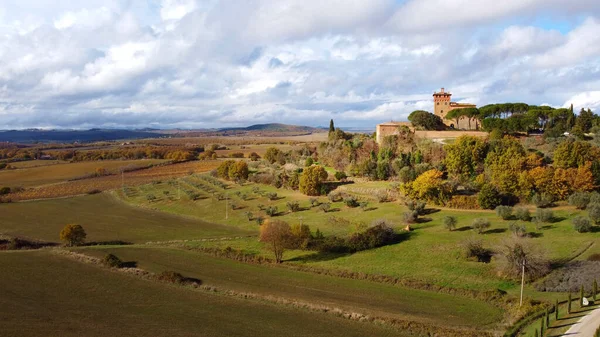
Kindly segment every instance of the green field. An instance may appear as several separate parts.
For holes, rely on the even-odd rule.
[[[44,165],[46,161],[33,161],[11,164],[20,169],[10,170],[4,170],[0,171],[0,186],[17,187],[31,187],[62,182],[95,173],[97,168],[103,168],[111,173],[117,173],[120,168],[131,166],[141,167],[156,164],[166,161],[152,159],[150,160],[115,160],[67,163],[62,163],[50,165]],[[56,161],[51,161],[47,163],[56,163]],[[43,166],[36,166],[37,163]]]
[[[0,233],[16,236],[20,236],[52,242],[58,242],[61,229],[67,224],[74,223],[83,226],[87,233],[87,241],[114,241],[118,240],[127,242],[140,243],[151,241],[159,241],[192,239],[253,234],[240,229],[147,209],[132,207],[118,200],[107,194],[99,194],[69,198],[4,204],[0,204],[0,213],[2,217],[0,221]]]
[[[493,325],[502,319],[501,310],[483,302],[467,298],[410,289],[366,281],[340,278],[297,271],[270,266],[247,264],[191,251],[172,248],[111,247],[112,248],[87,248],[80,251],[98,257],[102,257],[109,253],[115,254],[125,261],[136,261],[139,268],[157,273],[167,270],[174,270],[187,276],[200,279],[206,284],[240,292],[245,292],[297,300],[382,317],[431,323],[442,326],[454,326],[479,327]]]
[[[444,287],[480,290],[513,290],[518,285],[498,277],[496,273],[497,261],[492,260],[489,264],[467,261],[462,256],[462,243],[470,238],[481,239],[487,248],[499,250],[502,241],[513,236],[508,230],[509,221],[502,220],[492,211],[466,211],[442,209],[423,217],[427,222],[414,225],[409,239],[398,244],[368,251],[333,258],[317,256],[312,252],[292,251],[284,256],[290,262],[304,263],[321,267],[339,269],[374,274],[388,275],[431,283]],[[286,190],[278,190],[268,186],[249,184],[242,186],[232,184],[225,190],[219,190],[232,198],[229,202],[219,201],[207,195],[206,199],[194,201],[184,198],[180,201],[159,200],[150,204],[142,197],[148,193],[160,195],[164,189],[174,193],[174,188],[165,185],[143,185],[136,197],[120,196],[127,202],[137,206],[152,207],[170,213],[187,215],[212,222],[225,224],[257,233],[258,225],[253,221],[248,221],[245,213],[265,214],[258,209],[259,204],[278,207],[280,214],[277,218],[293,224],[301,222],[310,226],[313,231],[318,228],[327,235],[348,235],[362,228],[358,223],[368,224],[375,219],[385,219],[396,225],[397,231],[403,228],[402,214],[408,209],[398,202],[378,203],[372,197],[372,190],[383,189],[390,184],[378,182],[343,186],[348,190],[370,202],[370,210],[364,211],[359,208],[348,208],[341,202],[331,204],[332,211],[325,213],[309,206],[309,198],[297,192]],[[570,219],[582,212],[568,206],[554,211],[557,222],[548,224],[537,230],[533,222],[525,223],[528,231],[534,236],[530,242],[544,250],[548,258],[558,260],[570,259],[600,238],[600,232],[580,234],[574,231]],[[241,239],[236,241],[199,243],[189,243],[193,245],[231,247],[266,256],[271,254],[253,239]],[[477,234],[469,228],[474,218],[488,218],[492,225],[484,235]],[[458,218],[457,230],[450,232],[442,226],[442,218],[448,214]],[[272,202],[266,198],[252,193],[253,186],[259,186],[260,190],[277,192],[280,199]],[[206,183],[192,175],[182,180],[188,190]],[[288,212],[285,204],[290,201],[298,201],[305,210],[295,213]],[[228,219],[225,219],[225,210],[228,203],[235,203],[241,208],[234,211],[228,209]],[[249,200],[243,200],[235,195],[236,191],[247,194]],[[320,201],[324,202],[328,199],[321,196]],[[596,244],[591,249],[596,250],[600,245]]]
[[[245,300],[195,291],[144,280],[55,256],[46,251],[14,252],[0,254],[0,261],[3,271],[0,281],[0,316],[2,320],[0,335],[9,337],[46,336],[146,336],[150,337],[233,336],[402,336],[402,334],[374,324],[356,322],[328,315],[272,305],[265,302]]]

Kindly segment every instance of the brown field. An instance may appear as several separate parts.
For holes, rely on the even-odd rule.
[[[219,144],[228,146],[231,145],[245,145],[276,144],[301,143],[314,142],[316,143],[327,140],[328,135],[327,131],[322,133],[316,133],[308,135],[296,136],[282,136],[272,137],[250,136],[206,137],[185,137],[171,138],[147,139],[132,141],[137,144],[142,144],[177,145],[196,145]]]
[[[128,167],[143,167],[160,163],[166,160],[115,160],[83,162],[70,163],[59,161],[30,161],[12,164],[10,165],[20,168],[13,170],[4,170],[0,171],[0,186],[19,187],[32,187],[63,182],[92,174],[99,168],[103,168],[110,173],[117,173],[121,168]]]
[[[211,171],[219,166],[220,161],[195,161],[190,162],[161,166],[156,166],[148,169],[125,173],[123,176],[119,175],[106,176],[61,183],[33,188],[17,193],[10,194],[9,197],[12,201],[18,201],[40,199],[57,198],[85,194],[94,191],[103,191],[120,188],[125,184],[125,186],[136,186],[150,183],[154,181],[169,179],[183,176],[193,173],[199,173]]]

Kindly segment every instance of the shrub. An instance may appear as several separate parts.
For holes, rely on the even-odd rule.
[[[481,189],[478,195],[478,202],[479,206],[483,209],[494,209],[502,203],[502,199],[500,194],[494,186],[489,184],[485,184]]]
[[[311,207],[314,207],[319,206],[320,203],[318,199],[316,198],[310,198],[309,200]]]
[[[475,195],[470,196],[462,195],[455,195],[447,202],[446,206],[450,208],[461,209],[475,210],[480,208],[478,201],[478,197]]]
[[[445,216],[442,220],[444,227],[450,231],[452,231],[456,228],[457,222],[457,221],[456,217],[452,216]]]
[[[491,225],[488,219],[482,218],[477,218],[473,220],[472,224],[472,228],[476,230],[478,234],[482,234],[485,230],[489,228]]]
[[[244,213],[246,217],[249,220],[247,221],[251,221],[254,220],[254,216],[252,212],[248,211]]]
[[[344,197],[344,202],[346,205],[347,206],[351,208],[354,208],[359,206],[359,202],[358,201],[354,196],[349,196],[345,198]]]
[[[328,199],[332,202],[338,202],[343,200],[343,196],[340,192],[336,191],[333,191],[328,194]]]
[[[389,202],[390,200],[390,198],[387,192],[385,191],[380,191],[376,192],[375,196],[378,202],[381,203]]]
[[[261,157],[255,152],[253,152],[249,154],[248,158],[252,161],[258,161]]]
[[[510,232],[519,237],[523,237],[527,234],[527,230],[525,225],[523,224],[519,224],[515,222],[511,222],[508,228]]]
[[[570,196],[569,197],[568,201],[570,205],[574,206],[578,209],[585,209],[590,202],[590,193],[586,192],[576,192]]]
[[[383,220],[375,220],[367,230],[361,233],[354,233],[348,240],[348,244],[349,250],[355,252],[376,248],[394,243],[395,239],[395,234],[393,229]]]
[[[313,165],[314,163],[314,161],[312,157],[308,157],[305,161],[304,165],[305,167],[309,167]]]
[[[417,201],[413,200],[409,200],[405,203],[407,207],[407,208],[412,211],[416,211],[418,215],[424,215],[426,207],[426,202]]]
[[[512,218],[513,208],[510,206],[506,206],[500,205],[502,206],[497,206],[495,209],[496,214],[504,220],[508,220]]]
[[[237,152],[229,154],[229,157],[232,158],[244,158],[244,154],[241,152]]]
[[[553,218],[554,218],[553,211],[550,209],[537,208],[536,211],[536,222],[547,223],[552,222]]]
[[[554,198],[551,195],[547,194],[540,194],[542,195],[535,193],[532,198],[532,203],[534,203],[537,207],[544,208],[552,207],[554,202]]]
[[[257,216],[255,219],[256,223],[260,226],[262,226],[265,220],[266,219],[262,216]]]
[[[277,206],[268,206],[265,211],[267,215],[271,216],[272,217],[277,215],[278,214],[278,210]]]
[[[81,225],[71,224],[67,224],[60,233],[60,240],[64,242],[69,246],[77,246],[82,245],[85,241],[86,235],[85,231]]]
[[[286,205],[289,211],[292,212],[297,212],[301,209],[300,208],[299,202],[295,201],[291,202],[287,202]]]
[[[466,259],[475,259],[479,262],[489,262],[492,256],[492,252],[484,247],[482,241],[477,239],[468,239],[463,243],[463,247],[464,255]]]
[[[11,188],[9,187],[4,187],[0,188],[0,195],[4,195],[12,193],[11,192]]]
[[[112,254],[108,254],[103,258],[102,263],[106,266],[114,268],[121,268],[123,264],[123,262],[116,256]]]
[[[335,179],[339,181],[345,180],[347,177],[346,173],[342,171],[337,171],[335,174]]]
[[[582,216],[578,216],[573,219],[573,226],[576,231],[580,233],[590,232],[592,226],[591,222],[589,219]]]
[[[531,216],[528,208],[523,207],[519,207],[514,209],[514,213],[515,217],[516,218],[523,221],[529,221],[531,220]]]
[[[158,275],[157,274],[157,279],[164,282],[172,283],[177,284],[181,284],[185,283],[185,278],[182,274],[172,271],[163,271],[163,272]]]
[[[330,210],[331,206],[331,204],[329,203],[323,203],[319,205],[319,209],[323,211],[325,213],[326,213]]]
[[[279,195],[275,192],[268,192],[267,194],[266,192],[266,196],[269,200],[273,201],[271,200],[276,200],[278,196]]]
[[[593,222],[597,224],[600,222],[600,204],[598,203],[590,203],[587,207],[588,215]]]
[[[368,209],[369,203],[366,201],[361,201],[359,204],[359,208],[360,206],[361,210],[366,211]]]
[[[408,224],[413,224],[417,222],[418,221],[418,217],[419,215],[417,211],[408,211],[403,213],[403,221]]]

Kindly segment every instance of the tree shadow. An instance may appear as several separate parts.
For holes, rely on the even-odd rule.
[[[188,277],[184,277],[182,280],[182,283],[185,284],[191,284],[202,285],[203,283],[203,281],[197,278]]]
[[[462,226],[464,227],[457,228],[452,231],[455,231],[462,232],[472,230],[472,227],[470,226]]]
[[[484,234],[497,234],[504,233],[508,230],[505,228],[497,228],[495,229],[488,230],[484,232],[482,233]]]
[[[83,246],[98,246],[117,245],[132,245],[133,243],[120,240],[109,240],[107,241],[93,241],[85,243]]]
[[[567,219],[566,217],[560,217],[554,216],[550,221],[550,223],[557,223],[563,221]]]
[[[526,234],[528,235],[527,236],[531,238],[540,238],[544,236],[544,234],[542,233],[534,232],[530,232]]]
[[[420,224],[424,223],[428,223],[432,221],[432,219],[430,218],[418,218],[415,223]],[[425,228],[423,227],[422,227],[420,228]]]
[[[600,232],[600,226],[592,226],[590,230],[591,233],[596,233]]]
[[[370,207],[363,210],[366,212],[370,211],[374,211],[378,209],[377,207]]]
[[[553,225],[547,225],[539,227],[540,230],[547,230],[555,228],[555,226]]]
[[[300,256],[291,259],[285,260],[291,262],[322,262],[334,260],[343,257],[348,256],[353,254],[348,252],[342,253],[317,252],[311,254]]]
[[[120,268],[137,268],[137,262],[135,261],[126,261],[121,263]]]
[[[427,208],[423,210],[421,215],[427,215],[437,213],[441,211],[440,209],[432,208]]]

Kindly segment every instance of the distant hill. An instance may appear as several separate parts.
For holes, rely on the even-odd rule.
[[[273,132],[296,133],[307,133],[322,132],[323,129],[305,126],[290,125],[277,123],[272,123],[268,124],[260,124],[252,125],[247,127],[229,128],[223,128],[218,130],[222,132],[237,131],[258,131]]]
[[[27,143],[44,143],[53,142],[68,143],[79,142],[84,143],[100,141],[108,141],[129,139],[150,138],[155,138],[161,135],[159,133],[133,130],[115,130],[101,129],[79,130],[49,130],[30,129],[26,130],[20,130],[0,131],[0,142]]]

